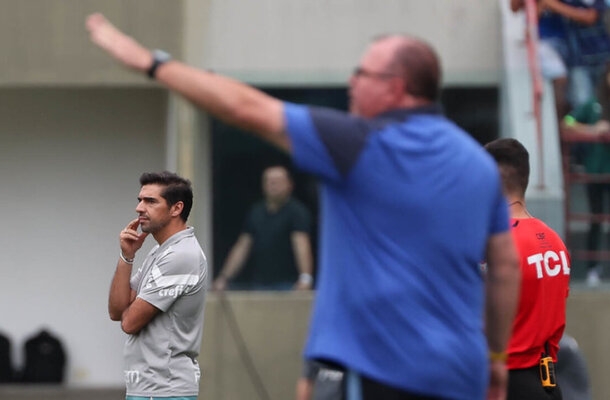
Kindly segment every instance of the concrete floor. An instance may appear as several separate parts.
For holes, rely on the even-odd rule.
[[[82,388],[67,388],[62,386],[42,385],[0,385],[0,400],[94,400],[121,400],[125,398],[125,388],[101,388],[97,389],[93,388],[88,389]]]

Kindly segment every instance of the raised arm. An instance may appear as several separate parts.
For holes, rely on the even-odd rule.
[[[593,25],[599,17],[598,11],[592,7],[583,8],[579,7],[575,7],[557,0],[540,0],[541,7],[561,15],[569,19],[584,25]]]
[[[135,293],[130,286],[130,280],[133,262],[136,253],[141,247],[148,233],[138,232],[139,223],[138,219],[134,219],[121,231],[119,236],[120,250],[119,258],[111,284],[109,293],[108,308],[110,318],[115,321],[121,320],[122,314],[135,299]]]
[[[290,152],[290,143],[285,131],[282,102],[252,87],[228,78],[207,71],[196,69],[178,61],[168,61],[156,70],[155,79],[169,89],[183,96],[200,108],[214,116],[230,124],[251,132],[283,150]],[[144,73],[153,65],[153,53],[112,25],[102,14],[96,13],[87,18],[86,25],[93,42],[126,67]]]
[[[160,311],[144,300],[136,298],[136,292],[130,288],[130,282],[133,260],[137,251],[139,250],[148,234],[137,231],[139,224],[138,219],[133,219],[120,234],[120,253],[119,258],[112,281],[109,294],[108,309],[111,320],[117,321],[121,321],[121,327],[126,333],[131,334],[137,333],[141,329]]]

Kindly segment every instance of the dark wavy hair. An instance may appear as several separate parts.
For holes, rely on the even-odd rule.
[[[140,184],[143,185],[157,184],[164,187],[161,195],[167,202],[171,206],[181,201],[184,205],[183,209],[180,215],[181,219],[186,222],[192,208],[193,200],[193,195],[191,183],[190,181],[174,173],[167,171],[161,172],[151,172],[143,173],[140,178]]]

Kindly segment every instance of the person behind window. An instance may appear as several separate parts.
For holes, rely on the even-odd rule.
[[[264,199],[252,207],[247,217],[243,231],[230,251],[218,277],[213,284],[214,290],[224,290],[232,278],[236,277],[250,258],[252,264],[250,270],[251,276],[250,281],[242,282],[233,288],[240,289],[267,290],[282,290],[293,289],[304,290],[311,289],[313,284],[312,271],[313,259],[310,240],[311,215],[308,209],[299,201],[292,197],[293,182],[287,169],[282,166],[273,166],[265,169],[262,176],[262,187]]]

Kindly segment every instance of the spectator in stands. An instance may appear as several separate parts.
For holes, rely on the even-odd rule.
[[[346,399],[439,398],[504,400],[507,385],[506,348],[518,299],[520,276],[518,257],[510,231],[508,209],[495,162],[473,138],[443,116],[438,102],[441,84],[441,63],[432,47],[418,38],[400,35],[386,35],[376,38],[368,47],[350,78],[350,114],[336,110],[286,103],[252,87],[229,78],[168,59],[166,53],[152,52],[114,27],[99,13],[86,19],[92,41],[125,66],[155,78],[157,82],[182,95],[212,115],[252,132],[289,153],[297,167],[320,178],[322,193],[320,270],[305,358],[329,361],[344,370]],[[487,279],[483,279],[477,262],[485,257],[488,262]]]
[[[521,257],[521,268],[522,274],[520,302],[508,347],[508,356],[509,380],[507,400],[561,400],[561,391],[558,386],[546,385],[541,381],[540,365],[543,358],[552,358],[551,364],[557,361],[557,350],[566,324],[566,301],[569,293],[570,265],[569,253],[559,235],[540,220],[531,216],[526,207],[525,194],[528,185],[530,169],[529,154],[523,145],[515,139],[498,139],[485,145],[498,164],[502,178],[504,191],[509,203],[513,236]]]
[[[574,110],[564,118],[563,129],[587,134],[596,135],[602,133],[610,133],[610,68],[598,85],[597,98],[591,99]],[[600,251],[601,243],[601,222],[595,221],[590,224],[586,239],[587,249],[591,253],[587,265],[587,272],[586,281],[589,286],[594,287],[600,284],[604,265],[598,262],[599,257],[595,257],[594,252]],[[584,151],[583,162],[585,170],[588,174],[610,174],[610,144],[604,143],[591,143],[583,147]],[[604,182],[591,182],[586,185],[589,209],[589,213],[600,216],[610,203],[610,183]]]
[[[552,82],[554,95],[556,112],[558,120],[562,118],[569,110],[569,104],[567,99],[568,79],[568,69],[567,65],[569,56],[569,48],[566,33],[566,27],[563,18],[558,14],[548,9],[543,5],[544,1],[540,0],[538,2],[539,9],[538,32],[539,39],[538,48],[538,55],[541,72],[544,77]],[[511,0],[511,9],[514,12],[524,9],[525,4],[524,0]]]
[[[566,32],[570,49],[569,88],[569,98],[572,109],[577,108],[596,97],[596,90],[604,73],[607,63],[610,59],[610,37],[606,29],[604,16],[607,7],[604,0],[561,0],[567,4],[564,4],[558,0],[543,0],[547,7],[563,16],[566,24]]]
[[[579,107],[594,96],[595,89],[610,56],[610,41],[604,22],[604,16],[606,5],[604,0],[538,0],[539,22],[539,55],[542,75],[553,81],[558,119],[563,118],[571,108]],[[525,0],[511,0],[511,7],[514,12],[522,8]]]
[[[218,277],[213,284],[214,290],[224,290],[231,279],[237,275],[250,258],[252,275],[250,281],[243,282],[233,288],[261,290],[311,289],[313,281],[312,274],[313,259],[310,240],[311,215],[307,208],[299,201],[291,197],[293,182],[287,169],[282,166],[272,166],[264,170],[262,178],[262,187],[264,199],[252,207],[248,215],[244,228],[237,241],[230,251]]]
[[[608,120],[607,116],[610,111],[607,106],[608,86],[607,79],[603,79],[607,64],[610,59],[610,40],[604,20],[606,5],[604,0],[595,0],[587,2],[583,0],[571,0],[580,11],[581,19],[566,14],[568,27],[567,31],[572,54],[572,65],[570,72],[571,104],[574,110],[575,120],[582,118],[583,122],[594,124],[594,129],[601,129]],[[607,144],[592,144],[578,147],[578,161],[584,163],[587,173],[610,173],[610,152]],[[608,195],[610,200],[610,184],[604,183],[591,183],[587,185],[587,190],[590,212],[594,214],[603,214],[605,200],[603,196]],[[600,247],[601,226],[600,222],[591,222],[587,237],[587,249],[591,251],[597,251]],[[593,257],[587,264],[587,284],[593,287],[599,285],[602,267]],[[599,108],[596,104],[598,100],[606,105],[601,107],[605,109],[606,118],[599,120]],[[596,88],[601,86],[601,94],[596,97]]]
[[[604,128],[605,122],[598,123],[600,113],[595,89],[601,85],[608,86],[602,79],[607,63],[610,59],[610,40],[604,20],[606,5],[604,0],[538,0],[538,6],[541,13],[540,22],[540,35],[541,47],[547,42],[544,28],[550,19],[558,31],[563,26],[563,39],[553,39],[554,47],[562,50],[567,43],[567,53],[563,56],[568,64],[569,86],[569,105],[572,110],[567,119],[562,122],[564,126],[569,125],[575,129],[574,121],[594,125],[591,129],[597,130]],[[571,156],[575,163],[584,164],[588,173],[606,173],[610,168],[606,145],[589,145],[579,144],[573,146]],[[587,184],[590,213],[600,214],[603,212],[604,194],[608,189],[607,184]],[[601,223],[593,222],[590,227],[587,239],[587,248],[593,252],[599,249]],[[590,286],[597,286],[600,282],[601,267],[594,258],[588,261],[587,282]],[[523,0],[510,0],[514,10],[523,5]],[[541,60],[542,68],[544,74],[544,60]],[[560,113],[558,117],[562,119],[564,114]]]

